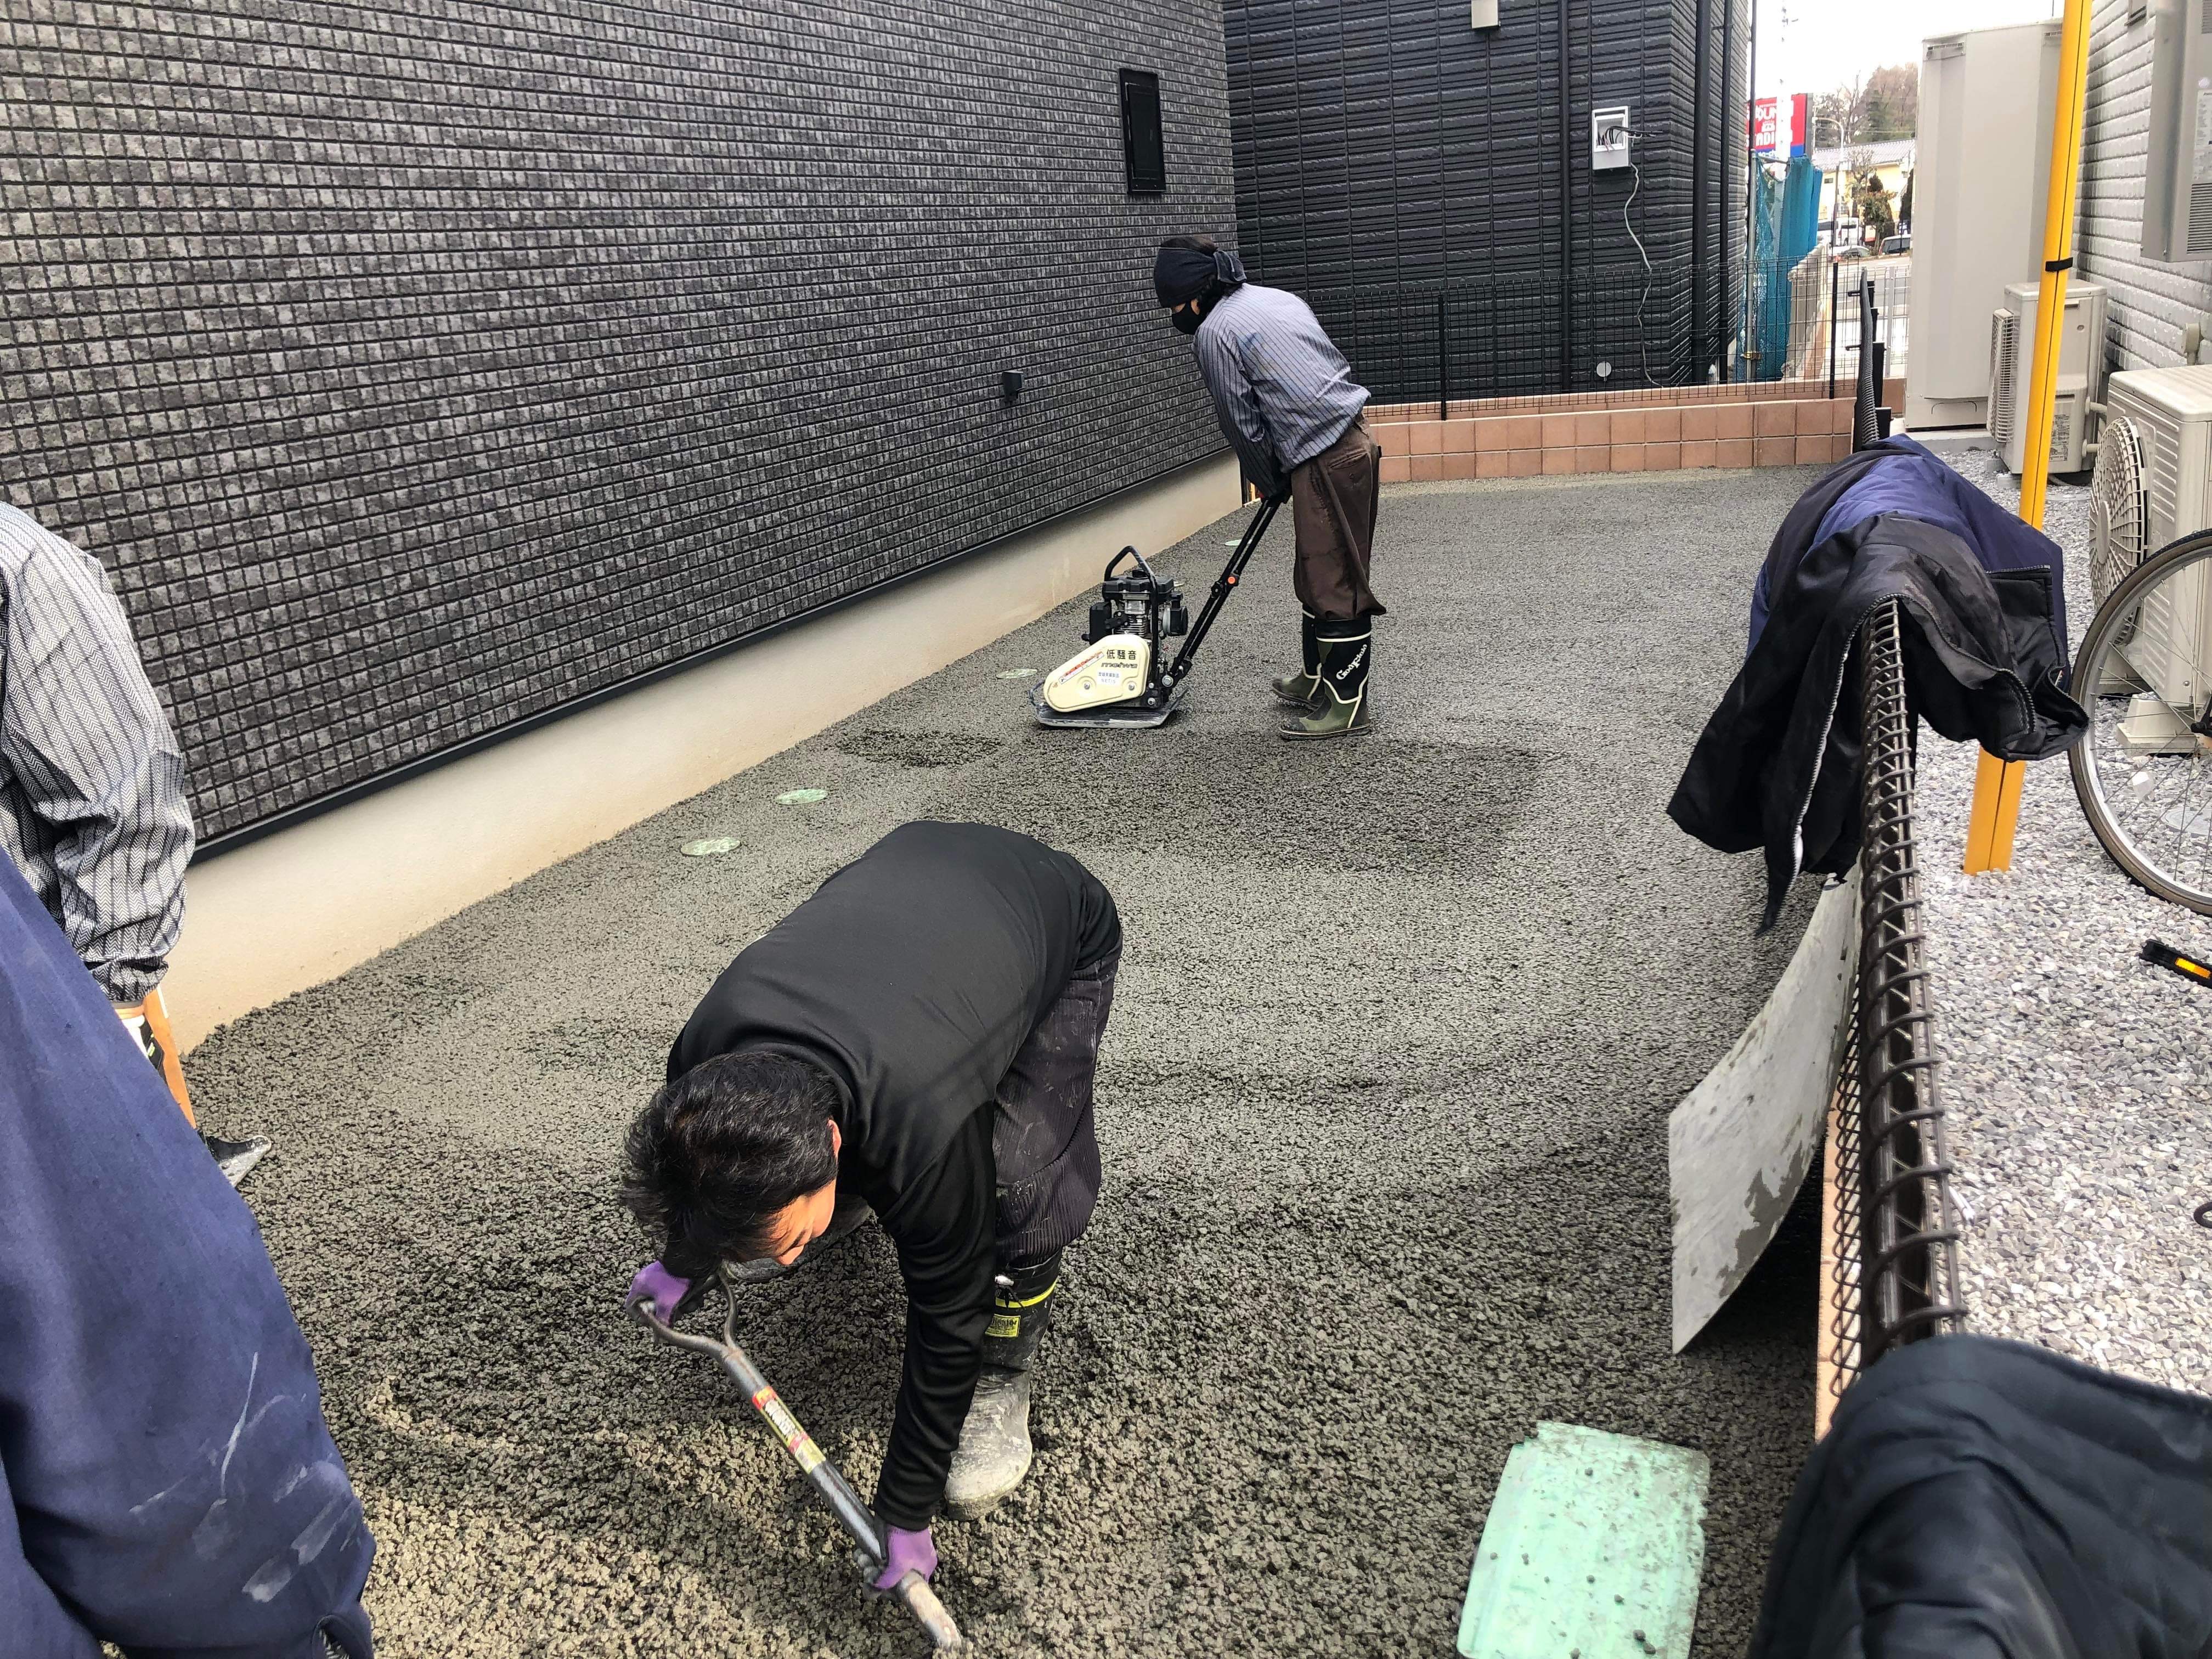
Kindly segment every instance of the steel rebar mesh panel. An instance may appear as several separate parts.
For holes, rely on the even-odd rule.
[[[1838,1399],[1860,1375],[1862,1349],[1859,1235],[1852,1226],[1835,1228],[1835,1249],[1822,1290],[1826,1352],[1834,1362],[1825,1384]],[[1861,1182],[1862,1102],[1857,1064],[1859,1030],[1856,982],[1853,1009],[1844,1048],[1845,1061],[1838,1067],[1832,1107],[1833,1129],[1829,1139],[1828,1193],[1824,1200],[1840,1208],[1843,1217],[1856,1220]]]
[[[1959,1328],[1964,1315],[1957,1299],[1956,1225],[1936,1075],[1937,1054],[1924,944],[1912,809],[1914,737],[1904,676],[1899,603],[1890,599],[1871,612],[1860,634],[1862,726],[1864,741],[1858,1030],[1861,1364],[1871,1364],[1894,1345]]]
[[[1878,319],[1873,287],[1862,280],[1857,295],[1858,337],[1862,346],[1858,351],[1853,422],[1853,450],[1867,449],[1877,441],[1881,436],[1877,412],[1882,393],[1881,381],[1876,376],[1875,355],[1870,345],[1878,338]]]

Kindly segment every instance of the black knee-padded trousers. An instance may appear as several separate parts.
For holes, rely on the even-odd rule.
[[[1064,1249],[1085,1231],[1095,1206],[1103,1178],[1094,1120],[1094,1081],[1099,1047],[1109,1016],[1119,951],[1078,971],[1019,1050],[997,1090],[993,1143],[996,1171],[999,1252],[1002,1267],[1028,1267]]]
[[[1109,1018],[1119,952],[1076,973],[1020,1050],[997,1091],[993,1139],[997,1185],[1000,1277],[983,1355],[985,1364],[1016,1370],[1028,1368],[1050,1319],[1065,1248],[1085,1231],[1103,1181],[1094,1118],[1094,1079],[1099,1046]]]

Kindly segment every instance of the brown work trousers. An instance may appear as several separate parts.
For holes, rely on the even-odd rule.
[[[1290,476],[1296,544],[1293,589],[1307,612],[1324,621],[1357,621],[1385,612],[1368,584],[1378,499],[1381,449],[1363,417],[1357,417],[1332,447],[1297,466]]]

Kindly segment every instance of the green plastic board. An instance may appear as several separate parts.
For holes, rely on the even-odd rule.
[[[1468,1659],[1686,1659],[1691,1645],[1705,1548],[1703,1521],[1711,1466],[1704,1453],[1565,1424],[1547,1422],[1512,1451],[1487,1515],[1472,1571],[1457,1640],[1458,1652]]]

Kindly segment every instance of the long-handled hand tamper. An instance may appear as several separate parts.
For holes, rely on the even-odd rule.
[[[714,1358],[742,1388],[758,1413],[827,1502],[856,1545],[855,1558],[871,1579],[884,1571],[888,1546],[881,1523],[837,1468],[817,1446],[738,1342],[736,1336],[737,1299],[726,1267],[718,1275],[728,1309],[720,1339],[681,1331],[662,1318],[651,1297],[641,1297],[629,1305],[634,1315],[659,1340]],[[911,1612],[939,1651],[961,1648],[963,1641],[957,1625],[921,1573],[908,1571],[891,1592]]]

